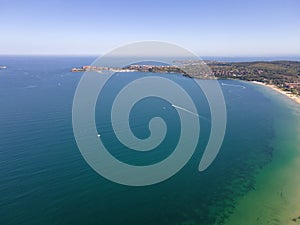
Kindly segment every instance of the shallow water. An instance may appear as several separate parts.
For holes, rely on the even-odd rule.
[[[271,141],[274,147],[273,158],[272,162],[265,167],[258,175],[255,179],[255,189],[250,191],[247,195],[238,199],[235,212],[225,223],[229,225],[238,224],[297,224],[300,222],[298,218],[300,207],[299,203],[300,199],[300,179],[298,173],[300,169],[300,107],[299,105],[281,94],[274,91],[268,88],[256,86],[255,88],[260,91],[271,100],[275,107],[277,116],[274,125],[275,138]]]

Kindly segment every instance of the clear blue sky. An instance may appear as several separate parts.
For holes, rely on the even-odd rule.
[[[165,1],[161,0],[147,1],[114,1],[88,0],[84,1],[68,0],[0,0],[0,23],[1,27],[0,42],[0,54],[101,54],[121,45],[136,41],[151,40],[167,41],[173,43],[178,44],[191,50],[202,56],[267,56],[290,55],[300,55],[300,0],[231,0]]]

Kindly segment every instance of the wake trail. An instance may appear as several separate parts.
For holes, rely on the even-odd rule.
[[[171,106],[178,109],[186,112],[195,116],[203,119],[210,122],[211,121],[207,118],[191,111],[179,106],[172,104]]]
[[[247,87],[240,85],[235,85],[231,84],[221,83],[222,86],[228,86],[237,87],[245,89]]]

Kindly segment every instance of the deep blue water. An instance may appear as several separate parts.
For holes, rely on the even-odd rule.
[[[78,83],[82,74],[69,72],[72,67],[78,67],[92,63],[93,58],[83,57],[4,57],[0,58],[0,64],[9,67],[0,71],[0,194],[0,224],[8,225],[31,224],[85,224],[118,225],[152,224],[211,224],[224,221],[234,209],[237,197],[245,194],[255,188],[254,178],[256,173],[273,159],[272,141],[274,137],[273,122],[276,116],[273,104],[250,84],[233,81],[222,81],[227,84],[242,85],[246,87],[221,86],[226,100],[228,117],[226,134],[223,145],[218,156],[209,169],[201,173],[197,170],[201,155],[209,137],[210,123],[205,120],[201,121],[201,137],[196,151],[189,163],[176,175],[161,183],[145,187],[131,187],[119,185],[105,179],[92,170],[80,154],[73,135],[72,124],[72,101]],[[107,91],[104,101],[97,104],[96,117],[97,127],[106,130],[109,135],[103,137],[106,145],[110,146],[115,157],[125,162],[133,164],[151,164],[167,157],[176,143],[179,127],[176,112],[166,113],[158,110],[166,103],[159,99],[146,100],[133,110],[133,123],[143,124],[132,129],[134,133],[141,138],[148,136],[145,126],[151,117],[160,115],[171,129],[161,147],[168,150],[163,152],[158,148],[149,155],[139,155],[121,146],[117,139],[111,132],[111,127],[109,123],[102,124],[97,118],[107,114],[106,110],[117,91],[122,85],[139,76],[147,76],[137,73],[131,73],[115,79],[111,84],[115,91]],[[170,75],[170,79],[185,87],[201,109],[203,116],[210,118],[209,108],[202,93],[195,89],[190,79],[177,75]],[[166,76],[158,74],[152,76]]]

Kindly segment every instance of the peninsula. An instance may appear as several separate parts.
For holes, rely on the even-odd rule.
[[[73,68],[71,72],[84,72],[95,71],[100,72],[104,70],[109,70],[113,72],[132,72],[136,71],[141,72],[164,73],[172,73],[181,74],[187,77],[202,79],[209,79],[213,78],[220,79],[233,79],[256,82],[257,83],[266,85],[290,97],[300,101],[299,99],[300,93],[300,62],[296,61],[267,61],[245,62],[228,62],[208,61],[183,60],[173,62],[177,65],[142,65],[136,64],[121,68],[100,67],[94,66],[84,66],[80,68]]]

